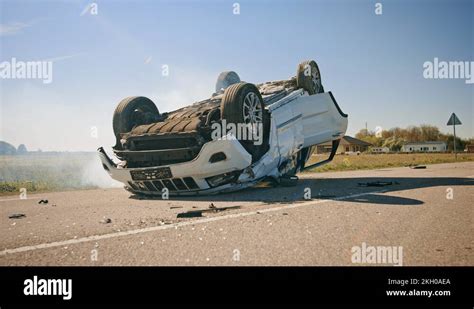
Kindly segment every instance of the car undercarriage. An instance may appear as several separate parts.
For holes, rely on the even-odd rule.
[[[120,143],[114,149],[117,156],[127,162],[127,167],[144,167],[165,165],[189,161],[195,158],[205,143],[211,141],[212,123],[220,121],[221,115],[220,109],[223,93],[216,93],[213,97],[169,113],[161,114],[158,122],[151,118],[152,123],[144,124],[135,127],[128,133],[122,134]],[[264,105],[269,105],[284,97],[296,88],[296,78],[272,82],[256,85],[262,96]]]

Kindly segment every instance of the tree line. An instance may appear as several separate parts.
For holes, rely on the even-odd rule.
[[[392,151],[399,151],[404,144],[408,142],[442,141],[446,143],[448,151],[453,151],[454,147],[454,135],[442,133],[436,126],[429,125],[411,126],[404,128],[395,127],[388,130],[374,131],[362,129],[354,136],[357,138],[366,141],[376,147],[387,147]],[[467,147],[465,145],[474,144],[474,138],[464,139],[456,137],[456,151],[462,151]]]
[[[8,155],[25,154],[29,152],[24,144],[19,145],[18,149],[9,143],[2,141],[0,141],[0,155]]]

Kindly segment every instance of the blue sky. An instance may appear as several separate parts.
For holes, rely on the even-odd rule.
[[[54,60],[53,83],[44,85],[40,80],[0,79],[0,139],[16,145],[24,142],[29,149],[58,150],[93,150],[100,145],[112,145],[114,141],[111,121],[114,108],[123,97],[134,95],[151,97],[161,111],[169,111],[207,97],[212,93],[217,76],[221,71],[235,70],[243,80],[254,83],[287,78],[294,75],[298,63],[310,57],[319,63],[325,89],[333,92],[344,112],[350,114],[348,134],[353,135],[367,123],[369,129],[426,124],[437,125],[443,132],[452,132],[446,123],[451,113],[455,112],[464,124],[456,128],[459,136],[474,137],[474,86],[459,79],[436,80],[423,78],[423,63],[437,58],[448,61],[474,61],[474,1],[402,1],[262,1],[97,1],[98,15],[81,14],[91,1],[21,1],[0,0],[0,61],[9,61],[14,57],[21,61]],[[382,15],[375,15],[375,2],[382,2]],[[240,3],[240,15],[233,15],[233,2]],[[163,64],[169,65],[169,77],[161,74]],[[91,134],[92,127],[97,128],[97,136]]]

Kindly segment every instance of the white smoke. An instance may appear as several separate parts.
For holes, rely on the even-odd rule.
[[[94,156],[89,156],[90,158],[85,163],[81,172],[81,182],[83,186],[88,187],[90,186],[102,188],[119,188],[123,187],[123,184],[111,178],[111,177],[104,169],[98,154]]]

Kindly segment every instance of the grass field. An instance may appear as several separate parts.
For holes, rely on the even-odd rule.
[[[342,171],[349,170],[374,169],[393,167],[400,167],[418,165],[425,165],[443,163],[449,163],[456,162],[453,154],[447,153],[415,153],[411,154],[402,153],[398,154],[371,154],[349,155],[336,155],[331,163],[312,169],[306,171],[313,172]],[[474,161],[474,153],[463,153],[457,155],[457,162]],[[314,155],[309,163],[310,164],[328,157],[327,156],[319,155]]]
[[[21,188],[26,188],[27,193],[99,188],[120,187],[120,183],[114,182],[103,169],[96,153],[60,153],[56,154],[33,154],[17,156],[0,156],[0,195],[14,195],[19,194]],[[318,172],[335,171],[397,167],[424,164],[430,164],[454,162],[454,156],[450,154],[382,154],[376,155],[363,154],[359,155],[337,155],[331,163],[309,171]],[[474,154],[458,154],[458,161],[474,161]],[[313,155],[312,162],[323,159],[320,155]]]

